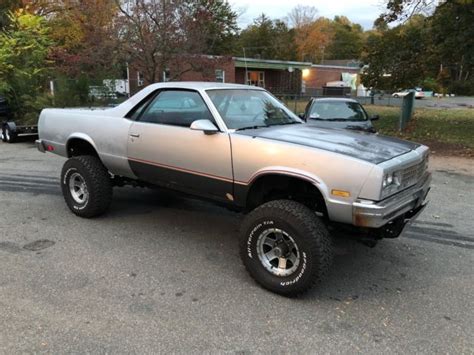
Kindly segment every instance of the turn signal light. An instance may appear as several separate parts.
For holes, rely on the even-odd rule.
[[[332,191],[331,189],[331,194],[335,196],[344,197],[350,197],[350,192],[346,191],[333,189]]]

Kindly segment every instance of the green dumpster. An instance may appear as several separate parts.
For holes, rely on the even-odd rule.
[[[403,97],[401,109],[400,122],[400,131],[403,131],[406,127],[413,114],[414,105],[415,97],[415,90],[411,90],[408,94]]]

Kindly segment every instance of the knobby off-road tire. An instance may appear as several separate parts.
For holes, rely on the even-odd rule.
[[[113,189],[110,176],[106,168],[98,158],[93,156],[77,156],[67,160],[63,167],[61,175],[61,186],[64,198],[68,206],[73,213],[81,217],[88,218],[99,216],[107,211],[111,202]]]
[[[298,202],[287,200],[276,200],[264,204],[249,213],[244,220],[241,231],[240,252],[242,260],[249,274],[263,287],[273,292],[289,297],[295,297],[309,290],[313,285],[321,280],[331,265],[333,255],[331,238],[326,227],[313,211]],[[286,262],[280,263],[280,258],[271,260],[269,259],[280,254],[286,255]]]

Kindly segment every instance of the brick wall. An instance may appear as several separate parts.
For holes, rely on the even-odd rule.
[[[326,85],[327,82],[334,81],[338,81],[342,80],[342,72],[355,73],[359,73],[359,68],[328,68],[314,67],[309,70],[308,74],[305,78],[306,84],[307,89],[319,89]]]
[[[176,62],[170,65],[170,75],[174,81],[216,81],[216,69],[225,70],[225,83],[236,83],[245,84],[245,68],[240,67],[236,68],[234,61],[231,57],[203,57],[204,65],[201,63],[191,70],[191,65]],[[279,94],[298,94],[301,92],[302,80],[302,70],[296,69],[291,73],[286,70],[274,69],[259,69],[248,67],[248,70],[263,71],[265,74],[265,88],[274,93]],[[311,95],[318,91],[322,92],[322,88],[328,81],[341,81],[343,72],[356,73],[360,72],[358,68],[324,67],[311,67],[305,75],[306,93]],[[149,84],[145,80],[142,86],[138,86],[137,77],[137,70],[130,64],[130,86],[132,94]],[[162,81],[162,72],[156,74],[157,82]]]
[[[225,74],[225,83],[235,83],[235,68],[233,60],[231,59],[222,60],[211,64],[202,69],[197,71],[191,70],[182,74],[179,78],[180,81],[207,81],[211,82],[216,81],[215,70],[224,70]]]
[[[300,69],[295,69],[291,74],[287,70],[271,69],[259,69],[248,67],[247,70],[250,71],[257,71],[264,72],[265,78],[265,88],[273,93],[280,94],[298,94],[301,90],[301,83],[302,73]],[[240,67],[235,69],[235,82],[241,84],[245,84],[245,75],[246,69]]]

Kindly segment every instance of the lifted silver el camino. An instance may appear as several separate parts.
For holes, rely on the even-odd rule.
[[[424,206],[430,183],[430,174],[427,170],[429,150],[426,146],[374,134],[334,129],[324,129],[307,125],[270,94],[261,88],[217,83],[180,82],[150,85],[117,107],[106,109],[44,109],[40,115],[38,149],[43,152],[48,151],[69,158],[62,169],[61,184],[66,202],[72,212],[81,217],[93,217],[105,212],[111,203],[113,187],[128,184],[172,189],[215,201],[233,208],[248,212],[242,224],[240,251],[245,266],[253,278],[267,289],[288,296],[298,295],[308,289],[323,276],[331,262],[331,233],[341,230],[372,240],[398,236],[409,219],[414,218]]]

